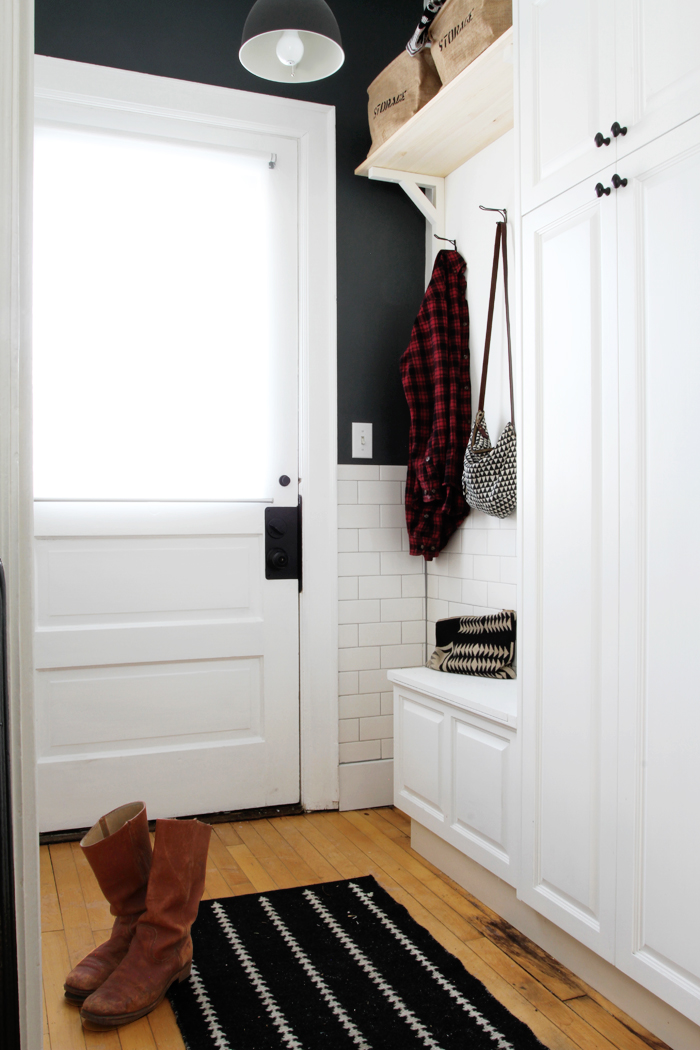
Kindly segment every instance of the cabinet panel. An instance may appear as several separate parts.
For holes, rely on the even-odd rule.
[[[452,826],[455,830],[508,860],[505,805],[508,782],[509,737],[484,730],[458,719],[452,719],[453,742],[452,769],[453,791]]]
[[[658,139],[627,159],[624,173],[630,181],[619,197],[622,507],[621,643],[620,854],[618,966],[698,1023],[700,1019],[700,843],[696,802],[700,796],[700,691],[697,677],[700,491],[696,428],[698,392],[700,388],[700,298],[700,259],[696,248],[700,240],[700,117]]]
[[[524,284],[523,311],[523,527],[525,584],[522,622],[524,807],[523,842],[523,882],[519,892],[526,901],[607,958],[612,956],[614,931],[614,818],[611,809],[615,795],[617,544],[617,446],[615,197],[597,198],[587,183],[527,215],[523,225]]]
[[[614,161],[616,157],[616,142],[597,147],[593,138],[599,130],[607,136],[615,111],[614,36],[614,11],[604,0],[580,0],[575,5],[568,0],[523,0],[519,8],[520,97],[521,115],[522,191],[523,213],[528,211]]]
[[[444,820],[441,795],[442,743],[444,714],[439,710],[400,695],[399,699],[400,715],[398,722],[398,746],[400,750],[400,780],[399,791],[401,796],[427,809],[434,816]]]
[[[616,0],[617,30],[616,35],[617,105],[616,120],[628,128],[627,136],[618,140],[618,157],[623,156],[696,115],[700,112],[700,4],[695,0],[666,0],[662,6],[652,0]]]

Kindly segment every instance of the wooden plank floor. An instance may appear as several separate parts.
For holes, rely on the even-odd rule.
[[[271,890],[370,874],[513,1013],[530,1027],[549,1050],[667,1050],[666,1046],[410,848],[410,820],[396,808],[364,811],[318,813],[213,826],[204,899]],[[167,1000],[148,1017],[116,1031],[100,1034],[82,1030],[77,1009],[62,998],[65,973],[110,932],[109,909],[76,842],[41,848],[44,1008],[44,1050],[185,1050]]]

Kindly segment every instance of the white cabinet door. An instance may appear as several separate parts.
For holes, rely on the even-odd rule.
[[[610,136],[609,128],[615,118],[614,8],[604,0],[522,0],[519,6],[519,56],[522,210],[527,212],[616,160],[616,140]],[[610,140],[609,145],[596,146],[595,137],[599,131]]]
[[[597,199],[591,179],[536,210],[523,219],[523,488],[521,501],[524,554],[524,592],[521,618],[520,673],[523,685],[523,823],[520,898],[608,960],[614,953],[616,689],[618,533],[615,192]],[[611,170],[603,180],[609,186]]]
[[[396,804],[412,818],[511,885],[516,884],[517,854],[517,808],[519,768],[515,733],[511,727],[490,718],[481,716],[395,684],[394,693],[395,759],[394,764],[394,795]]]
[[[620,172],[630,180],[618,193],[619,239],[619,313],[621,437],[621,602],[619,868],[617,966],[694,1021],[700,1024],[700,837],[698,833],[700,698],[697,669],[700,568],[700,469],[698,465],[697,419],[700,384],[700,117],[659,138],[625,160]]]
[[[660,5],[652,0],[616,0],[616,51],[617,99],[615,120],[628,129],[627,134],[618,138],[618,157],[623,156],[700,113],[700,3],[696,0],[666,0]]]

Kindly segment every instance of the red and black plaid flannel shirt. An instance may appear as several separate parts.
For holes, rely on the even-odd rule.
[[[469,512],[462,490],[463,459],[471,424],[471,402],[469,352],[469,319],[466,298],[465,262],[457,251],[443,250],[438,253],[431,279],[414,326],[409,345],[400,362],[402,381],[411,416],[405,508],[411,553],[432,561]]]

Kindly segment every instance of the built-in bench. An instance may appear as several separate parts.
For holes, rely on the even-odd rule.
[[[515,886],[515,857],[519,757],[516,745],[517,717],[517,681],[488,679],[440,672],[425,667],[391,670],[387,674],[394,687],[394,803],[407,814],[506,881]]]

